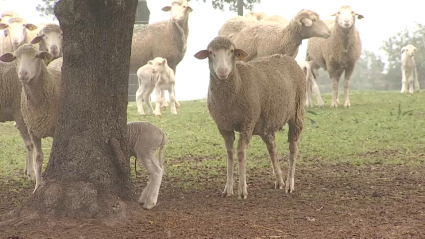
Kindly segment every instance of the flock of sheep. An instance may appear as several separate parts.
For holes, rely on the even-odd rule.
[[[247,199],[246,168],[246,150],[253,135],[259,135],[267,146],[276,180],[275,187],[290,193],[294,190],[294,178],[299,139],[303,128],[305,106],[312,106],[312,94],[316,94],[318,107],[324,105],[319,89],[315,81],[319,67],[327,70],[333,83],[331,107],[338,107],[338,85],[341,74],[345,73],[344,106],[349,108],[349,80],[361,52],[361,43],[359,33],[355,27],[355,20],[364,18],[348,6],[341,6],[336,13],[332,21],[321,20],[316,12],[303,9],[290,21],[278,16],[268,16],[263,13],[249,12],[245,17],[239,16],[227,20],[207,48],[195,54],[198,59],[208,59],[210,79],[208,94],[208,109],[224,140],[227,153],[227,180],[223,196],[233,195],[233,175],[235,130],[240,133],[236,154],[239,164],[239,177],[238,196]],[[59,95],[61,91],[62,44],[62,30],[58,24],[30,24],[16,13],[8,11],[1,14],[0,28],[4,32],[0,40],[0,122],[14,121],[24,141],[27,152],[25,172],[29,178],[36,180],[35,191],[43,184],[42,172],[43,155],[40,138],[52,137],[57,123]],[[169,94],[172,114],[177,114],[177,108],[181,105],[177,102],[174,90],[176,67],[183,58],[187,48],[189,14],[193,11],[186,0],[173,0],[170,6],[163,7],[163,11],[171,11],[170,20],[134,27],[130,68],[130,72],[137,72],[139,87],[136,96],[138,112],[144,116],[143,101],[148,105],[148,113],[161,114],[161,108],[169,106],[164,96],[167,90]],[[155,207],[163,174],[162,151],[167,139],[162,130],[147,122],[129,122],[128,127],[129,155],[137,158],[149,172],[149,180],[138,201],[147,209]],[[419,90],[419,86],[414,58],[416,47],[409,45],[402,49],[402,92],[413,92]],[[275,132],[285,125],[289,126],[288,138],[290,154],[286,183],[279,165],[275,144]],[[302,39],[309,39],[306,61],[295,61]],[[155,111],[151,106],[150,96],[155,91]],[[159,148],[159,162],[155,157],[155,152]]]

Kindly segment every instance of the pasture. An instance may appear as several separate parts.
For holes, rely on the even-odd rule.
[[[92,221],[51,224],[18,225],[6,228],[0,224],[0,238],[231,238],[407,238],[425,238],[425,91],[415,94],[401,94],[397,92],[353,91],[351,95],[351,108],[330,108],[330,94],[324,94],[325,108],[309,108],[301,139],[295,177],[295,190],[293,194],[285,194],[283,190],[274,190],[274,177],[266,148],[259,137],[254,137],[247,152],[247,167],[248,199],[240,200],[236,197],[220,198],[226,179],[226,154],[223,141],[208,111],[205,100],[183,101],[178,115],[171,115],[168,109],[161,117],[138,115],[135,102],[130,102],[128,108],[128,121],[148,121],[162,128],[169,138],[165,151],[165,172],[158,199],[158,204],[152,211],[143,210],[141,206],[136,218],[109,226]],[[28,181],[23,173],[25,162],[25,151],[23,143],[12,122],[0,123],[0,215],[4,215],[24,201],[32,192],[35,182]],[[280,162],[286,178],[288,148],[286,127],[276,135]],[[146,183],[147,175],[144,169],[138,165],[137,176],[132,172],[136,198]],[[50,152],[51,139],[44,139],[43,148],[46,166]],[[237,164],[235,170],[237,179]]]

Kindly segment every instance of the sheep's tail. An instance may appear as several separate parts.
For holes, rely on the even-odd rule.
[[[163,149],[166,143],[167,143],[167,139],[166,135],[162,132],[163,136],[163,139],[160,146],[158,154],[159,162],[161,169],[163,169],[163,172],[165,172],[163,161]]]
[[[304,78],[303,81],[299,82],[302,86],[298,89],[304,89],[302,90],[298,90],[297,93],[295,101],[295,113],[294,117],[289,123],[288,141],[291,142],[298,142],[304,125],[305,106],[306,88],[306,82]]]

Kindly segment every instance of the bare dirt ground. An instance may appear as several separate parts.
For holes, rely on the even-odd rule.
[[[202,185],[202,190],[186,190],[176,187],[175,179],[165,177],[161,188],[157,207],[149,211],[139,208],[139,215],[118,223],[107,225],[96,220],[51,222],[42,222],[0,227],[0,238],[177,238],[425,238],[425,167],[421,166],[412,167],[400,165],[371,165],[365,166],[341,165],[335,166],[324,165],[320,166],[298,166],[296,174],[295,189],[294,193],[289,195],[282,190],[273,190],[274,180],[270,168],[248,172],[248,200],[238,200],[237,196],[222,199],[220,191],[224,188],[225,176],[223,172],[215,179],[205,177],[192,183]],[[26,200],[32,189],[32,184],[24,188],[15,182],[0,185],[0,215],[4,214]],[[142,181],[142,174],[135,187],[135,191],[139,193],[146,182]]]

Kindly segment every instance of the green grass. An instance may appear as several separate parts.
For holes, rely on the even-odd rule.
[[[372,164],[400,164],[419,165],[425,161],[425,92],[414,94],[401,94],[397,92],[353,91],[350,96],[352,108],[329,108],[330,94],[322,95],[327,107],[308,109],[318,114],[305,114],[318,123],[314,125],[308,120],[305,121],[305,126],[301,139],[299,159],[297,163],[303,165],[348,163],[354,165],[362,166]],[[225,180],[221,175],[225,175],[226,159],[226,154],[223,141],[207,109],[205,100],[183,101],[178,115],[171,115],[169,110],[164,111],[161,117],[138,115],[136,106],[134,102],[130,103],[128,109],[128,121],[147,121],[151,122],[164,130],[168,136],[169,142],[165,149],[166,177],[174,178],[177,184],[185,188],[190,186],[183,183],[185,178],[195,181],[201,178],[219,178]],[[17,130],[13,126],[13,122],[0,123],[0,178],[19,180],[28,183],[23,174],[25,162],[25,149]],[[248,150],[248,169],[271,168],[265,146],[259,137],[254,137]],[[281,166],[286,169],[286,161],[288,153],[287,134],[287,126],[277,134],[278,151],[281,159]],[[44,139],[43,146],[45,158],[45,166],[50,153],[51,139]],[[194,185],[195,189],[201,185]]]

